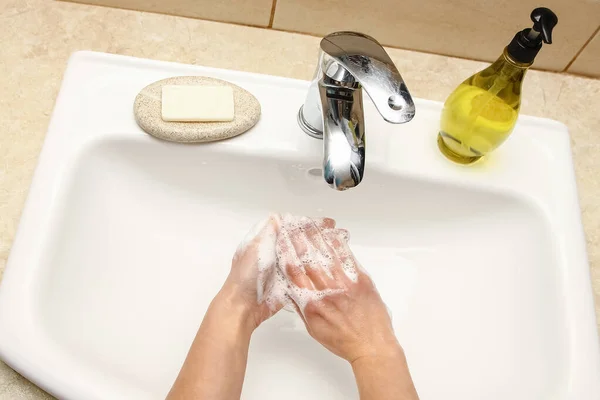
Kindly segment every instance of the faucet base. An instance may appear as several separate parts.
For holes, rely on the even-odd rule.
[[[303,106],[301,106],[298,112],[297,117],[297,121],[302,130],[307,134],[312,137],[318,139],[323,139],[323,132],[320,130],[318,130],[313,127],[308,123],[304,117],[303,110]]]

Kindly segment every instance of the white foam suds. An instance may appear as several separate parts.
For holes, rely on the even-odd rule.
[[[257,302],[261,303],[266,302],[270,309],[274,310],[280,306],[288,306],[294,303],[303,311],[307,304],[344,291],[343,285],[334,288],[318,289],[314,287],[307,273],[307,268],[314,272],[324,273],[329,279],[333,279],[332,269],[335,262],[339,262],[343,272],[352,282],[357,280],[359,267],[348,245],[349,236],[347,230],[335,229],[333,221],[328,219],[314,219],[286,214],[285,215],[273,214],[267,219],[257,224],[240,244],[239,251],[254,243],[258,246]]]

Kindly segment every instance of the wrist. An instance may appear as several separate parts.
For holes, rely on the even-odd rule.
[[[398,342],[395,339],[387,343],[372,347],[354,355],[354,357],[348,360],[353,367],[358,364],[365,362],[370,363],[374,361],[379,362],[386,360],[400,359],[403,360],[405,359],[404,351]]]
[[[401,371],[409,368],[408,367],[405,355],[402,349],[399,347],[386,354],[369,355],[360,357],[354,360],[350,363],[355,375],[359,376],[365,372],[374,369],[381,369]]]
[[[252,309],[235,288],[225,285],[214,298],[211,307],[217,310],[220,319],[226,319],[231,329],[234,329],[243,335],[251,335],[256,328],[255,320]]]

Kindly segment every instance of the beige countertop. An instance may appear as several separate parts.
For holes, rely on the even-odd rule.
[[[310,36],[169,16],[59,2],[50,0],[0,0],[0,36],[3,40],[0,56],[0,124],[3,128],[0,138],[0,280],[8,256],[68,57],[76,50],[90,50],[305,79],[311,79],[316,60],[319,39]],[[567,124],[570,130],[583,220],[585,228],[595,296],[596,312],[600,316],[600,178],[600,81],[568,75],[530,70],[525,81],[522,113],[555,119]],[[459,82],[484,67],[485,63],[394,49],[390,53],[410,88],[413,96],[442,101]],[[38,399],[51,398],[0,362],[0,400]]]

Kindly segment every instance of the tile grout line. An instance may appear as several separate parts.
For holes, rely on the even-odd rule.
[[[568,70],[589,44],[596,36],[600,31],[600,25],[599,25],[594,32],[586,41],[583,45],[577,52],[571,61],[570,61],[562,72],[567,72]]]
[[[270,16],[269,23],[267,27],[269,29],[273,27],[273,24],[276,10],[277,0],[272,0],[272,6]]]

